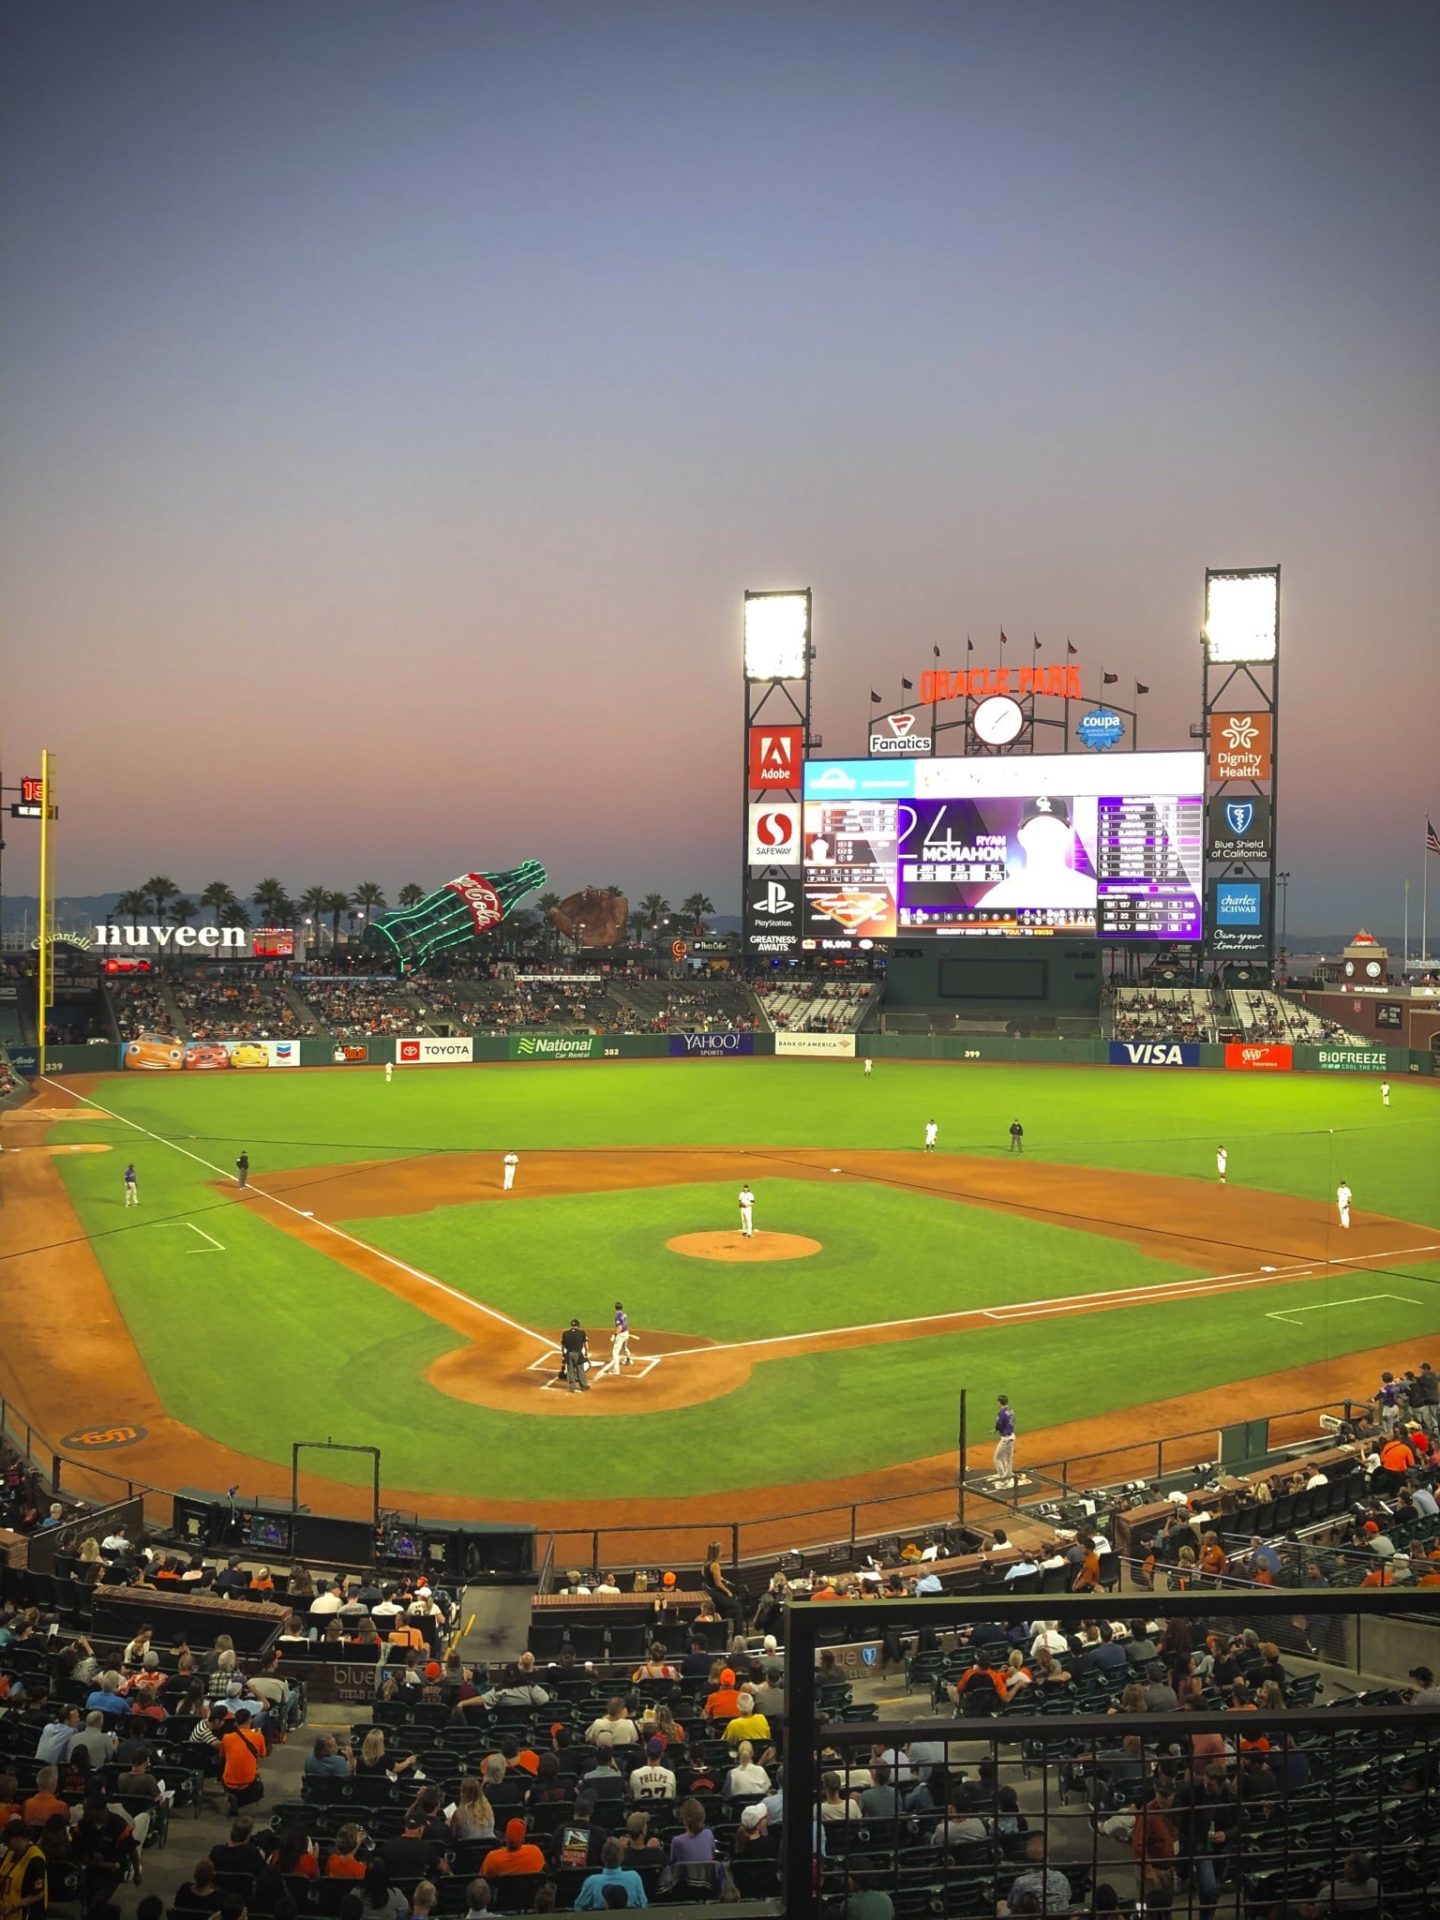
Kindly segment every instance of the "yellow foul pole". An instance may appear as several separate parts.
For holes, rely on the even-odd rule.
[[[48,1016],[53,998],[53,914],[51,908],[52,880],[51,869],[50,826],[52,807],[53,764],[50,752],[42,749],[39,896],[39,946],[37,1036],[40,1071],[44,1072]]]

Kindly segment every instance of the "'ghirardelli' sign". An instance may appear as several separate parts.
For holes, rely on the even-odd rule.
[[[247,943],[247,930],[239,927],[205,926],[198,928],[188,926],[126,925],[96,925],[94,932],[94,944],[98,947],[143,949],[154,948],[243,950]]]

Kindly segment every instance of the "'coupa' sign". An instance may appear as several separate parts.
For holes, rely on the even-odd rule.
[[[244,949],[247,943],[247,930],[239,927],[206,926],[198,928],[188,926],[120,925],[96,925],[94,932],[94,943],[96,947],[137,949],[160,948]]]

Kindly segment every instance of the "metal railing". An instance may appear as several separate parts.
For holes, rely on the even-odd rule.
[[[1297,1614],[1296,1595],[1250,1590],[1234,1612],[1229,1596],[1185,1593],[1162,1600],[1172,1673],[1186,1645],[1244,1632],[1276,1642],[1295,1705],[1255,1708],[1246,1694],[1215,1686],[1177,1711],[1154,1710],[1119,1685],[1079,1671],[1061,1687],[1036,1681],[1008,1700],[986,1675],[1007,1670],[1011,1630],[1032,1639],[1036,1601],[995,1596],[791,1609],[787,1622],[784,1796],[777,1859],[786,1915],[813,1920],[852,1893],[883,1892],[899,1915],[987,1915],[1002,1911],[1090,1914],[1096,1889],[1109,1886],[1124,1903],[1207,1916],[1220,1907],[1246,1916],[1315,1897],[1346,1874],[1378,1880],[1383,1912],[1397,1920],[1422,1920],[1440,1876],[1440,1707],[1414,1707],[1399,1687],[1357,1696],[1310,1644],[1306,1615],[1389,1621],[1440,1647],[1440,1591],[1305,1594],[1306,1616]],[[862,1720],[816,1660],[835,1641],[907,1651],[907,1683],[928,1689],[904,1720]],[[1047,1597],[1040,1605],[1065,1639],[1111,1610],[1091,1598]],[[738,1874],[745,1895],[767,1891],[759,1862]],[[1317,1706],[1312,1695],[1328,1681],[1346,1696]]]
[[[892,1535],[948,1525],[974,1505],[1019,1515],[1024,1510],[1017,1497],[975,1488],[958,1456],[956,1477],[919,1488],[738,1519],[732,1515],[701,1521],[554,1530],[546,1547],[555,1567],[597,1571],[606,1567],[702,1559],[710,1542],[720,1541],[732,1568],[776,1560],[787,1554],[839,1546],[852,1560],[863,1547]],[[1057,1498],[1136,1481],[1155,1482],[1217,1458],[1218,1429],[1204,1427],[1059,1459],[1021,1463]],[[153,1505],[147,1516],[151,1526],[167,1525],[176,1491],[65,1451],[7,1399],[0,1396],[0,1433],[47,1479],[50,1497],[117,1499],[139,1495]],[[1323,1402],[1274,1414],[1268,1419],[1271,1455],[1318,1440],[1320,1415],[1343,1416],[1347,1402]]]

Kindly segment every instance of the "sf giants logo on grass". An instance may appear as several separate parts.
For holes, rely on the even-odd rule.
[[[798,789],[801,783],[803,762],[803,729],[799,726],[751,726],[748,739],[749,785],[751,789],[776,788]]]

